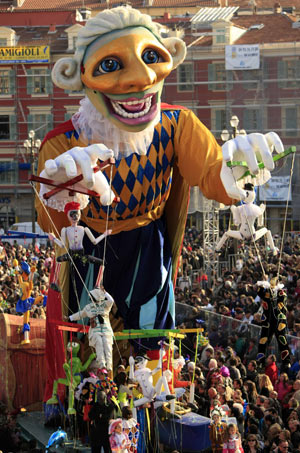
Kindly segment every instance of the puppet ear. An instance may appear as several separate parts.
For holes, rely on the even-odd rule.
[[[82,89],[83,87],[81,80],[81,76],[80,67],[79,63],[74,59],[70,57],[65,57],[67,58],[62,58],[56,62],[52,71],[52,79],[55,84],[59,87],[66,90],[71,90],[78,91]]]
[[[182,40],[178,38],[173,37],[169,38],[166,38],[162,41],[164,45],[170,53],[173,59],[173,69],[174,69],[180,64],[184,61],[186,55],[187,49],[186,51],[186,46],[183,40]]]

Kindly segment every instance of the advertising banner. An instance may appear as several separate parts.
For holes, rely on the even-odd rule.
[[[0,64],[31,63],[48,63],[50,59],[50,46],[25,46],[23,47],[0,47]]]
[[[259,187],[259,197],[260,201],[291,201],[292,197],[291,196],[291,192],[289,195],[289,188],[290,176],[273,176],[267,183]]]
[[[244,70],[259,69],[260,65],[260,52],[259,45],[238,45],[234,46],[228,45],[225,48],[225,70]]]

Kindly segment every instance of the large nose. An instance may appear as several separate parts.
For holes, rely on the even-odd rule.
[[[147,65],[142,61],[136,58],[133,64],[125,70],[121,71],[119,81],[119,86],[123,92],[128,92],[143,91],[149,88],[154,85],[157,81],[157,75],[155,71],[148,65]]]

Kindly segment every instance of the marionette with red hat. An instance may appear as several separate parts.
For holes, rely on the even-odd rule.
[[[96,245],[108,235],[112,232],[108,230],[96,238],[88,227],[79,226],[79,222],[81,217],[80,207],[80,203],[72,201],[65,204],[64,211],[71,225],[68,227],[62,228],[60,238],[56,238],[52,233],[48,234],[50,240],[53,240],[55,244],[64,249],[66,252],[58,257],[53,280],[50,285],[52,290],[59,291],[58,281],[61,265],[59,263],[69,261],[74,269],[75,260],[80,260],[83,264],[88,263],[96,263],[101,265],[103,261],[100,259],[88,254],[84,254],[83,241],[85,234],[86,234],[92,243]],[[73,275],[71,272],[71,277],[73,280]],[[75,281],[74,283],[74,289],[75,287]]]

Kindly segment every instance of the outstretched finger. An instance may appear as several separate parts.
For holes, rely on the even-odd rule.
[[[80,168],[82,172],[83,178],[83,180],[87,188],[92,188],[95,182],[92,161],[91,163],[91,158],[85,150],[84,148],[78,147],[73,147],[69,152],[76,163]]]
[[[59,167],[58,166],[54,159],[50,159],[45,162],[45,169],[44,167],[45,172],[48,177],[52,177],[53,175],[57,173]]]
[[[233,174],[232,170],[228,167],[227,168],[226,162],[223,162],[221,171],[220,176],[224,187],[229,197],[234,199],[237,200],[244,200],[246,197],[246,191],[237,186],[237,182]]]
[[[255,151],[255,149],[249,139],[249,136],[238,136],[233,140],[235,140],[238,151],[242,152],[247,163],[249,169],[253,174],[257,174],[259,170],[256,156]]]
[[[267,169],[271,171],[274,169],[274,163],[272,155],[272,151],[265,136],[266,135],[255,133],[248,135],[248,139],[251,144],[255,150],[257,152],[260,154],[262,161]]]
[[[98,159],[102,161],[108,160],[114,156],[114,154],[112,150],[107,148],[104,144],[94,144],[85,148],[85,152],[87,152],[93,161],[94,165],[95,165]]]
[[[280,138],[277,133],[271,131],[266,134],[265,135],[268,145],[272,148],[274,147],[277,153],[280,153],[284,151],[284,147],[282,142]]]
[[[77,176],[77,170],[76,163],[72,156],[68,152],[61,155],[55,159],[56,165],[57,163],[58,168],[64,168],[68,177],[72,178],[76,176]]]
[[[223,158],[225,162],[229,162],[233,160],[233,155],[234,153],[237,149],[234,140],[230,140],[223,144],[222,149]]]

